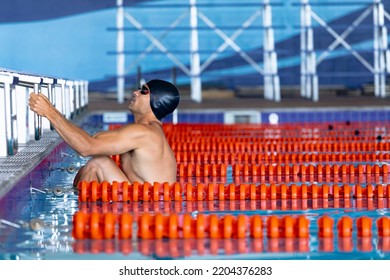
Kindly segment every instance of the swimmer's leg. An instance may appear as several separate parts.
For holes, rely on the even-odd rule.
[[[127,177],[123,172],[109,156],[96,156],[89,160],[86,165],[83,166],[78,172],[75,177],[73,184],[74,188],[78,186],[79,182],[83,181],[87,181],[89,182],[94,181],[101,182],[106,181],[110,183],[114,181],[120,182],[129,181]]]

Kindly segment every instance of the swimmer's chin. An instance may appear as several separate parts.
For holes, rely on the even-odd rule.
[[[134,98],[130,97],[129,97],[125,99],[126,101],[132,104],[135,102]]]

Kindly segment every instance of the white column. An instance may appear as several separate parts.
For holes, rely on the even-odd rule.
[[[274,32],[272,26],[272,9],[269,0],[264,0],[263,16],[264,38],[264,95],[266,99],[273,100],[279,102],[281,98],[280,93],[280,88],[277,63],[277,55],[275,51],[274,44]]]
[[[384,7],[381,0],[374,0],[373,11],[374,37],[373,43],[374,45],[374,75],[375,97],[386,97],[386,75],[389,61],[388,60],[389,54],[387,36],[387,29],[385,25]]]
[[[306,43],[307,39],[306,32],[307,27],[306,12],[306,5],[304,5],[308,2],[303,0],[301,1],[300,16],[300,34],[301,32],[300,39],[301,63],[300,68],[301,68],[300,79],[300,89],[301,97],[307,97],[306,86],[307,71],[306,64],[306,55],[307,57],[306,48],[307,50]]]
[[[190,25],[191,29],[190,40],[190,48],[191,80],[191,98],[195,101],[200,103],[202,100],[202,89],[201,80],[200,73],[201,75],[200,66],[199,46],[198,41],[198,32],[197,13],[196,0],[190,0]]]
[[[124,52],[125,42],[124,29],[123,31],[124,25],[124,13],[123,0],[117,0],[117,16],[116,20],[117,36],[117,99],[118,103],[124,103],[125,85],[125,56]]]
[[[318,91],[318,79],[316,71],[316,55],[314,49],[314,43],[313,32],[311,24],[311,8],[308,0],[301,0],[301,10],[300,14],[301,18],[301,96],[304,97],[309,98],[316,102],[319,100]]]

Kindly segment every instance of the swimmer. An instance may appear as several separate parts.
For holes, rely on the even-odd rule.
[[[30,109],[39,115],[48,119],[57,132],[68,145],[83,157],[91,157],[87,163],[80,169],[74,179],[73,186],[77,187],[80,181],[93,181],[122,182],[126,181],[144,183],[165,182],[172,183],[176,181],[177,164],[173,151],[169,145],[162,128],[162,119],[173,112],[179,104],[180,98],[178,90],[172,83],[163,80],[156,79],[146,82],[140,89],[134,91],[129,99],[128,108],[134,116],[134,123],[126,125],[118,129],[100,132],[92,136],[85,131],[68,120],[59,112],[43,94],[30,93],[29,103]],[[119,168],[110,156],[120,154],[121,168]]]

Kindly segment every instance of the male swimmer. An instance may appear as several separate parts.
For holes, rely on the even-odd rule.
[[[80,181],[106,181],[110,183],[114,181],[121,182],[165,182],[172,183],[176,181],[177,164],[174,154],[163,132],[161,120],[176,109],[180,100],[178,89],[171,83],[163,80],[155,79],[146,83],[139,89],[134,91],[129,99],[128,108],[134,116],[134,123],[126,125],[118,129],[100,132],[92,136],[65,118],[51,103],[43,94],[31,93],[29,100],[30,109],[39,115],[48,119],[57,132],[68,145],[83,157],[91,157],[87,163],[79,170],[74,180],[75,188]],[[120,169],[110,156],[120,154],[121,167]]]

